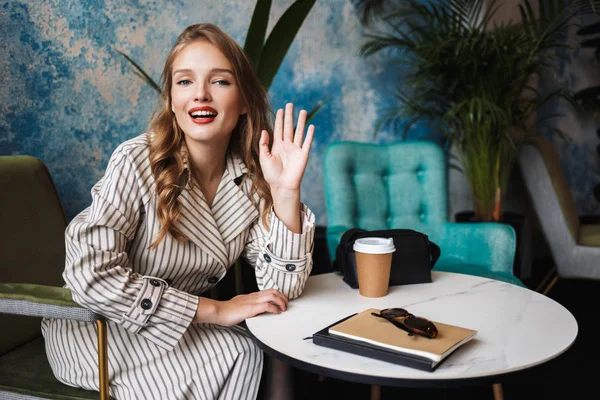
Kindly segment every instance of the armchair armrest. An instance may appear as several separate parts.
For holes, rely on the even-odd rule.
[[[22,315],[49,318],[64,318],[92,322],[105,319],[102,315],[93,312],[79,305],[72,300],[70,289],[43,285],[16,283],[0,283],[0,313]]]
[[[487,267],[490,271],[507,273],[513,276],[513,266],[516,247],[516,235],[513,228],[509,225],[500,223],[491,222],[459,223],[447,222],[444,227],[444,232],[442,257],[447,256],[458,258],[469,264],[481,265]]]

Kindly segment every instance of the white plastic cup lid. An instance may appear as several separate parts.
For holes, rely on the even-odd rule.
[[[395,251],[394,243],[392,238],[369,237],[365,238],[358,239],[354,242],[353,249],[358,252],[369,254],[384,254],[391,253]]]

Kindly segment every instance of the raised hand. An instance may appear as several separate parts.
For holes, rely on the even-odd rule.
[[[272,191],[282,190],[287,191],[299,191],[302,178],[305,171],[314,134],[314,126],[310,124],[304,138],[304,133],[307,114],[305,110],[300,111],[297,125],[294,132],[293,109],[293,104],[287,103],[285,110],[279,109],[276,114],[272,147],[269,151],[269,136],[266,130],[262,131],[260,142],[260,163],[263,174]]]

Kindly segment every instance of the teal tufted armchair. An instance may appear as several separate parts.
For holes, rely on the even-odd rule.
[[[425,141],[413,141],[386,145],[354,142],[335,142],[327,148],[324,159],[324,176],[326,207],[328,216],[327,243],[331,257],[335,258],[335,250],[343,233],[349,228],[357,227],[369,230],[395,228],[410,228],[424,233],[441,248],[441,256],[435,266],[434,270],[463,273],[491,278],[523,286],[523,284],[512,272],[516,245],[515,232],[509,225],[498,223],[454,223],[448,221],[447,208],[447,166],[444,152],[436,143]]]

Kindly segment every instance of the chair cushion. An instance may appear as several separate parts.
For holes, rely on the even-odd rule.
[[[511,274],[498,271],[491,271],[486,267],[481,265],[469,264],[459,259],[451,257],[441,257],[435,265],[434,270],[436,271],[451,272],[478,276],[502,281],[523,287],[526,287],[518,278]]]
[[[579,229],[579,233],[578,244],[582,246],[600,247],[600,224],[588,224],[584,225],[580,225]]]
[[[325,195],[329,226],[358,227],[369,230],[396,228],[411,228],[422,232],[433,226],[438,227],[447,220],[446,169],[445,156],[440,146],[435,143],[426,141],[415,141],[385,145],[357,142],[335,142],[328,147],[324,159],[324,179]]]
[[[60,382],[54,377],[46,356],[43,338],[41,336],[0,357],[0,398],[3,391],[17,393],[46,399],[67,400],[98,399],[99,393],[95,391],[90,391],[65,385]],[[33,375],[36,379],[32,380]]]

